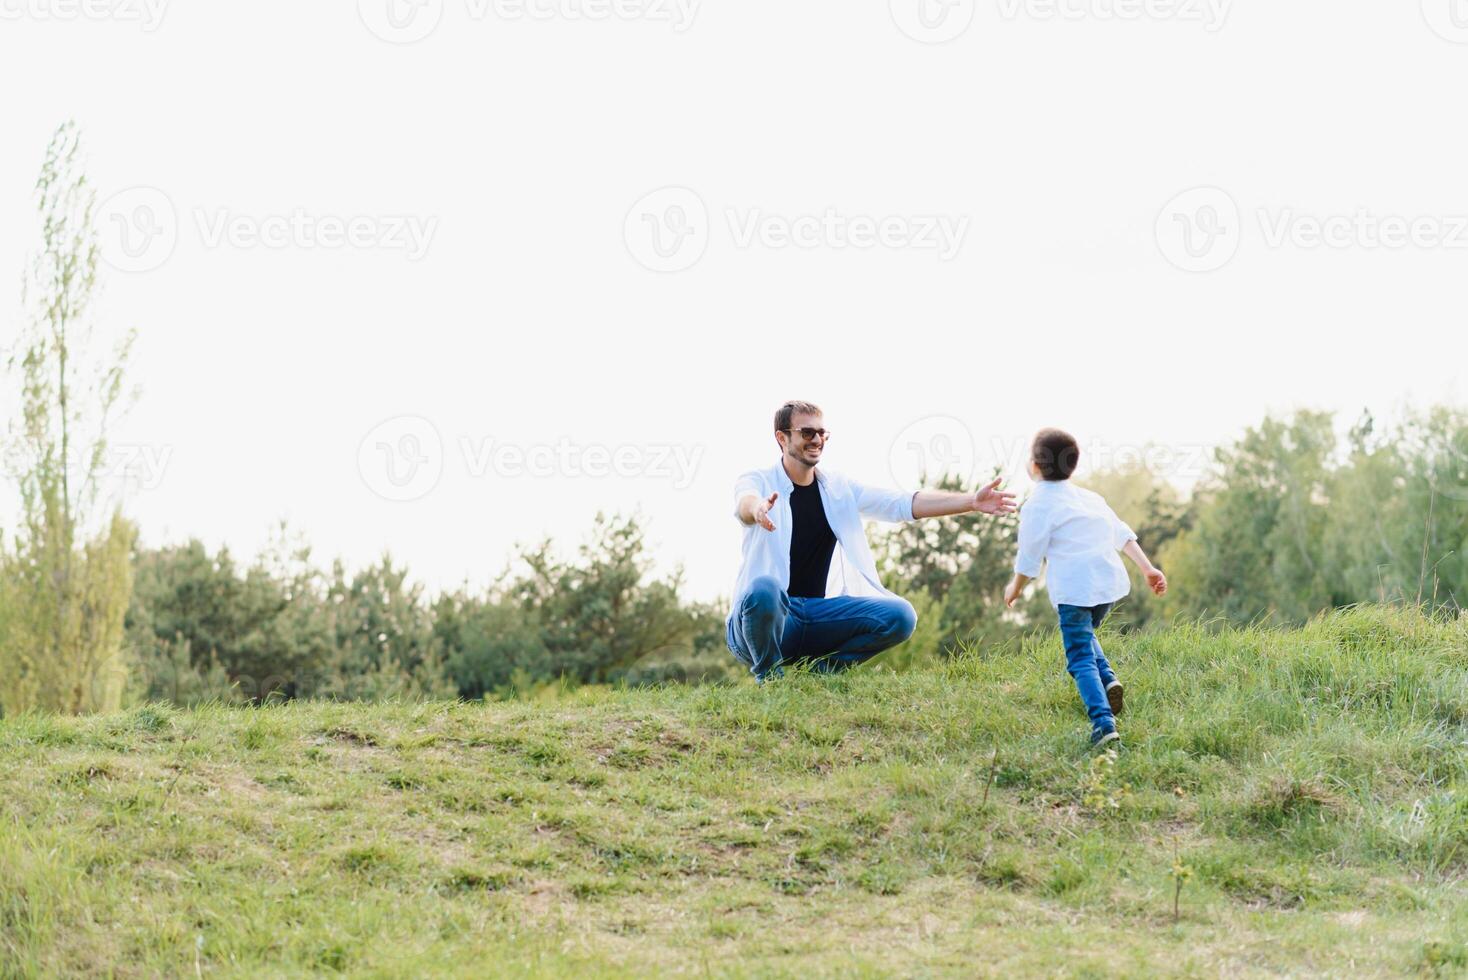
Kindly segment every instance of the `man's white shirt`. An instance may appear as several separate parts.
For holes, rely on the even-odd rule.
[[[1130,580],[1118,552],[1137,537],[1130,527],[1120,520],[1099,494],[1072,485],[1069,481],[1041,481],[1021,510],[1015,572],[1033,579],[1039,577],[1043,562],[1048,562],[1047,585],[1052,604],[1090,607],[1116,601],[1130,593]]]
[[[873,488],[817,467],[815,473],[824,512],[839,545],[833,554],[825,595],[895,595],[882,585],[865,533],[863,518],[895,523],[913,520],[913,492]],[[770,532],[757,524],[743,526],[742,559],[732,595],[736,604],[754,580],[767,575],[777,580],[784,591],[789,589],[792,518],[790,499],[794,485],[780,460],[772,467],[743,473],[736,482],[734,494],[734,515],[738,520],[740,500],[751,495],[766,501],[772,493],[780,494],[768,515],[776,530]]]

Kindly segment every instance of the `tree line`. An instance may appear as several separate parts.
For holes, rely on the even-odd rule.
[[[280,541],[247,567],[240,567],[225,547],[212,554],[199,542],[136,552],[134,588],[125,637],[136,658],[133,688],[138,698],[180,701],[305,697],[373,700],[391,697],[492,697],[531,690],[551,682],[636,684],[707,679],[724,674],[722,615],[713,604],[679,601],[680,578],[653,576],[642,523],[637,517],[601,516],[573,558],[559,557],[548,540],[524,550],[488,590],[462,588],[429,597],[390,556],[351,574],[337,560],[328,572],[312,563],[308,546]]]
[[[679,575],[655,576],[640,517],[600,516],[575,554],[562,558],[549,540],[521,550],[491,587],[430,595],[390,555],[359,571],[313,563],[309,546],[282,529],[275,544],[248,564],[197,542],[144,548],[120,516],[93,540],[75,546],[71,575],[108,560],[119,565],[102,580],[128,583],[120,613],[107,589],[57,592],[55,543],[4,548],[0,610],[0,703],[7,712],[33,707],[72,711],[103,709],[130,701],[282,698],[495,697],[526,693],[548,684],[700,682],[740,676],[723,643],[727,600],[689,601]],[[1123,602],[1114,615],[1119,629],[1153,629],[1173,619],[1298,623],[1323,610],[1366,602],[1407,602],[1457,616],[1468,587],[1468,415],[1437,407],[1385,430],[1365,416],[1338,438],[1330,414],[1302,411],[1286,419],[1269,418],[1215,453],[1210,473],[1187,495],[1141,464],[1077,478],[1105,495],[1169,573],[1172,587],[1165,601]],[[1054,624],[1043,589],[1035,588],[1016,612],[1005,609],[999,595],[1014,558],[1017,520],[966,517],[871,528],[884,581],[917,605],[921,618],[914,638],[876,663],[897,670],[967,648],[998,644]],[[16,686],[50,657],[48,686]],[[84,651],[116,624],[116,649]],[[115,553],[117,534],[132,546]]]

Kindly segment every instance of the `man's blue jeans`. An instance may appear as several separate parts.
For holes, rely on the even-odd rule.
[[[725,638],[730,651],[762,682],[768,675],[780,676],[782,664],[809,663],[813,671],[828,673],[844,671],[911,637],[917,617],[910,603],[899,597],[862,597],[846,596],[826,598],[790,597],[771,576],[756,579],[744,596],[736,597]]]
[[[1059,623],[1065,650],[1068,671],[1073,679],[1093,725],[1093,734],[1101,734],[1115,729],[1115,723],[1104,688],[1116,679],[1095,633],[1114,604],[1108,603],[1092,607],[1085,607],[1062,604],[1058,606]]]

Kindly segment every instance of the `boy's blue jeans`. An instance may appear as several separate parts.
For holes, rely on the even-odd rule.
[[[1115,723],[1104,688],[1116,679],[1095,633],[1114,604],[1106,603],[1093,607],[1085,607],[1062,604],[1058,606],[1059,624],[1065,649],[1068,671],[1073,678],[1091,721],[1094,736],[1115,730]]]
[[[745,594],[737,598],[725,633],[729,650],[760,680],[782,674],[781,665],[808,662],[813,670],[824,673],[842,672],[911,637],[917,617],[910,603],[899,597],[865,597],[845,596],[825,598],[790,597],[773,577],[757,578]]]

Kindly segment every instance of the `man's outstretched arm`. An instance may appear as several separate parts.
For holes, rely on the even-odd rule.
[[[758,524],[767,531],[775,531],[775,526],[768,516],[769,511],[773,506],[778,496],[778,492],[770,494],[768,498],[762,498],[756,494],[749,494],[740,498],[738,502],[738,517],[742,524],[747,525]]]
[[[970,513],[982,513],[996,515],[1012,513],[1017,510],[1014,494],[999,490],[1002,479],[998,478],[975,492],[960,492],[920,490],[913,496],[912,511],[914,519],[948,516]]]

